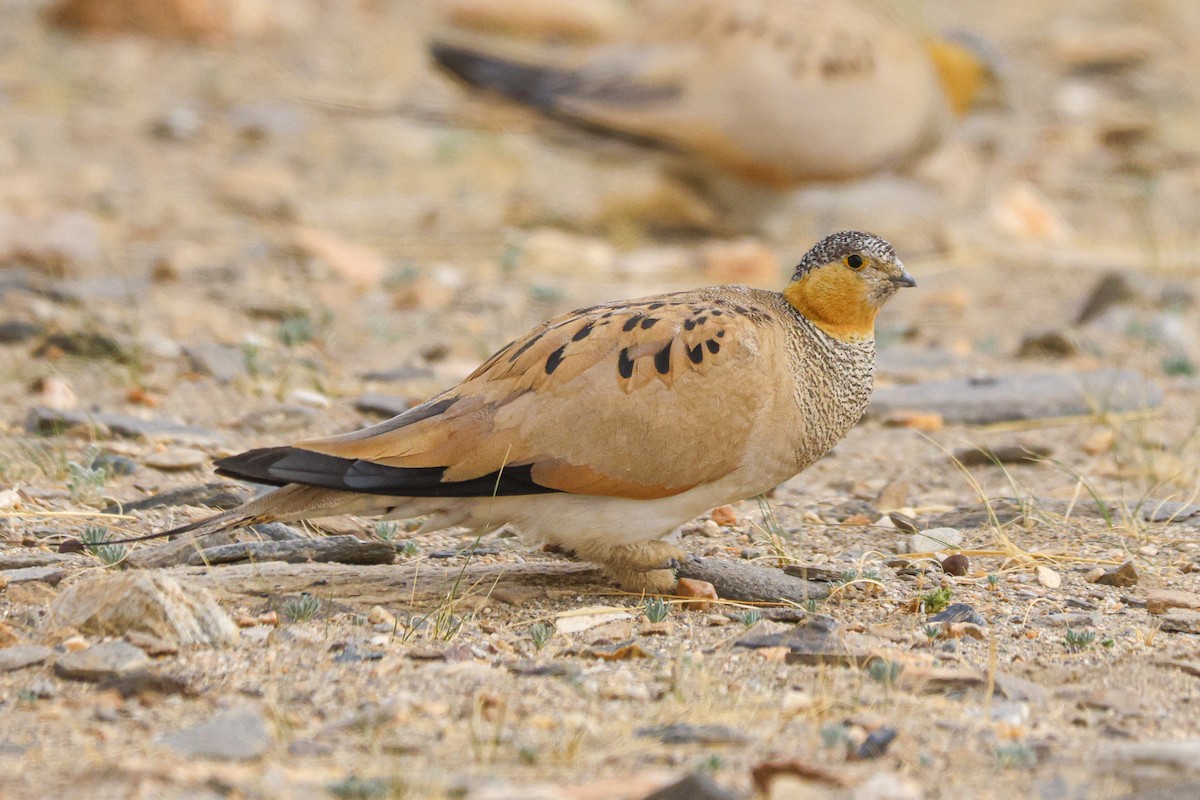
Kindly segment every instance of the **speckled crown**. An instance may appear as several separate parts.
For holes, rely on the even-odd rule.
[[[893,263],[897,257],[893,246],[881,237],[870,233],[854,230],[849,230],[832,234],[822,239],[809,250],[795,268],[792,279],[796,280],[817,267],[837,261],[854,252],[866,253],[885,263]]]

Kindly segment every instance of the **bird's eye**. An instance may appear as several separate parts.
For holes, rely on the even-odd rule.
[[[862,256],[856,253],[846,257],[845,264],[853,270],[859,270],[864,266],[865,262]]]

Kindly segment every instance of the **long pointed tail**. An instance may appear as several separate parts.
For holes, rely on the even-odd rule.
[[[185,534],[196,536],[206,536],[226,529],[276,521],[289,521],[344,513],[377,512],[379,503],[375,497],[299,484],[288,484],[236,507],[198,521],[168,530],[142,536],[111,540],[105,543],[130,543]]]
[[[175,536],[188,533],[198,537],[214,534],[229,528],[257,524],[262,522],[271,521],[270,517],[258,518],[245,512],[249,503],[197,521],[164,531],[134,537],[106,540],[104,544],[131,543]]]

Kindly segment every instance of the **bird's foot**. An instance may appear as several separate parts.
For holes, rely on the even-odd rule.
[[[612,547],[598,553],[589,554],[590,559],[602,565],[606,572],[628,591],[656,594],[667,594],[672,593],[678,581],[673,571],[691,556],[677,547],[666,542],[655,541]]]

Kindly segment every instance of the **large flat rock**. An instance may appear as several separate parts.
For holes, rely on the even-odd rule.
[[[1101,369],[1085,372],[1046,372],[991,376],[984,378],[956,378],[877,388],[867,414],[874,417],[885,417],[900,411],[935,412],[951,423],[986,424],[1004,421],[1103,413],[1137,411],[1157,407],[1163,400],[1162,389],[1136,372],[1119,369]]]
[[[238,631],[233,621],[206,590],[164,575],[145,573],[121,573],[90,576],[77,581],[58,596],[50,608],[50,620],[53,625],[74,627],[84,632],[102,635],[121,636],[134,631],[151,635],[175,645],[224,645],[238,641]]]

